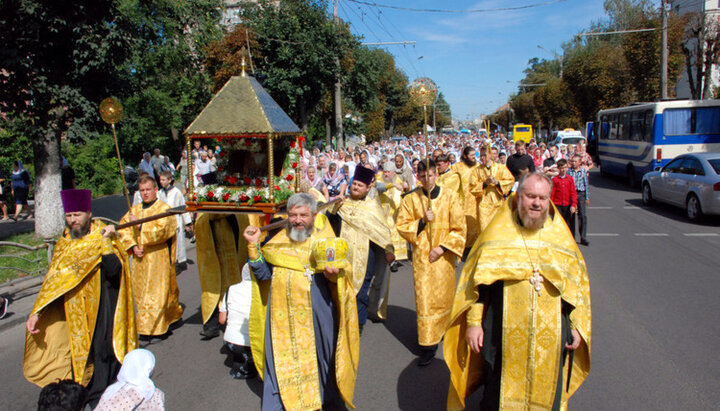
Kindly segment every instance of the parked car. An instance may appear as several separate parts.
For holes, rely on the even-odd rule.
[[[715,215],[720,214],[720,153],[696,153],[677,156],[664,166],[644,175],[642,181],[642,201],[646,206],[658,201],[685,208],[687,218],[693,221],[701,219],[705,215]]]

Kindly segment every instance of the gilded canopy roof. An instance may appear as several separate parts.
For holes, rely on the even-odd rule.
[[[288,134],[301,133],[299,128],[259,83],[253,76],[233,76],[218,92],[184,132],[189,137],[212,136],[236,136],[250,134]]]

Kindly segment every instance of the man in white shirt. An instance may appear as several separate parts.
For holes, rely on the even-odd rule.
[[[185,245],[185,232],[192,232],[192,221],[190,213],[184,213],[175,216],[177,224],[176,235],[176,262],[177,266],[176,271],[178,273],[187,269],[187,259]],[[159,199],[173,208],[185,205],[185,200],[180,190],[172,184],[173,180],[172,174],[168,171],[164,171],[160,173],[160,184],[161,188],[158,192]]]
[[[161,155],[160,149],[156,148],[155,147],[154,152],[154,153],[150,160],[150,161],[155,172],[155,176],[158,177],[162,169],[161,169],[164,162],[164,156]]]
[[[215,179],[211,177],[215,170],[215,169],[208,157],[207,152],[201,151],[199,160],[195,162],[194,167],[194,173],[196,185],[212,184],[211,180]]]
[[[149,174],[152,178],[156,179],[157,177],[156,172],[155,174],[154,168],[151,161],[151,157],[149,152],[146,152],[143,154],[143,158],[140,163],[138,167],[139,171],[144,171]]]

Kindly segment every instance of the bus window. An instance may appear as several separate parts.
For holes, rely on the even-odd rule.
[[[621,113],[619,118],[617,136],[617,140],[629,140],[629,113]]]
[[[651,110],[647,110],[645,113],[645,128],[644,141],[648,142],[652,142],[653,140],[653,126],[654,112]]]
[[[617,139],[618,133],[618,115],[613,113],[610,117],[610,127],[608,137],[608,139],[613,140]]]
[[[645,129],[645,114],[642,112],[632,112],[630,120],[630,140],[635,141],[641,141],[644,139]]]
[[[668,109],[663,112],[664,134],[667,135],[677,135],[692,134],[692,113],[691,109],[687,108],[685,109]]]
[[[720,133],[720,107],[707,107],[703,108],[696,108],[696,130],[693,131],[698,134],[713,134]]]

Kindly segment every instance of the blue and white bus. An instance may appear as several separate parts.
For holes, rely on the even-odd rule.
[[[720,100],[678,100],[650,103],[637,103],[621,108],[602,110],[598,113],[597,121],[593,128],[598,144],[598,154],[602,175],[616,175],[626,177],[631,186],[636,186],[644,174],[664,165],[678,155],[691,152],[720,152]]]

